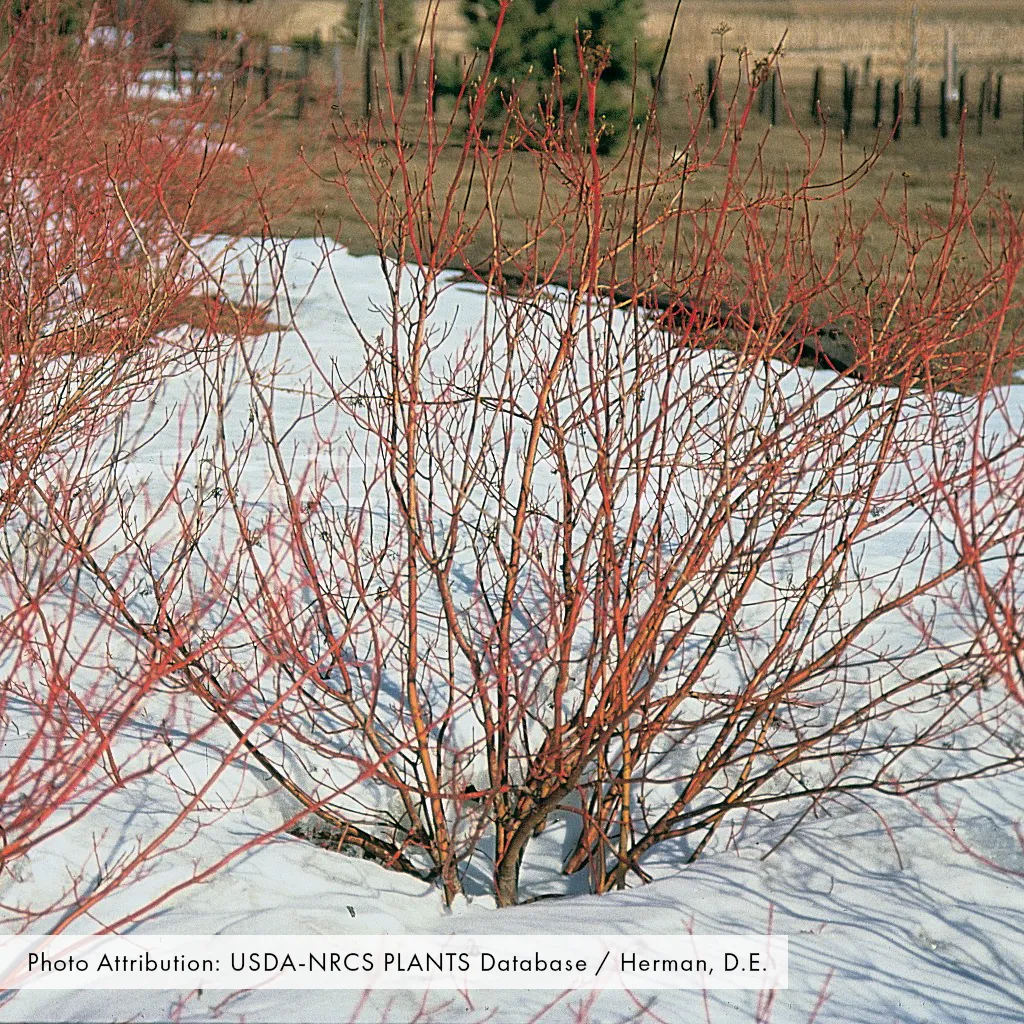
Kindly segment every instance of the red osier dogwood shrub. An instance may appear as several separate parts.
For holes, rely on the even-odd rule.
[[[833,234],[824,261],[817,243],[814,165],[795,191],[757,190],[743,143],[753,94],[739,96],[721,135],[708,135],[699,109],[684,159],[663,157],[651,118],[613,163],[601,161],[593,103],[582,135],[555,93],[542,118],[521,119],[513,105],[501,132],[486,123],[488,69],[485,59],[469,75],[450,123],[438,121],[428,94],[422,131],[408,134],[409,96],[396,96],[386,75],[369,126],[346,126],[340,180],[375,237],[390,303],[376,333],[365,333],[363,371],[348,378],[306,349],[315,366],[308,418],[326,441],[300,472],[293,468],[284,440],[301,422],[279,413],[283,386],[253,350],[247,357],[254,429],[241,442],[222,443],[225,507],[234,517],[244,572],[229,559],[217,565],[246,609],[195,689],[238,734],[260,723],[263,763],[320,820],[330,842],[442,881],[447,896],[459,893],[467,870],[484,863],[501,904],[518,900],[520,866],[554,819],[564,830],[563,872],[585,872],[596,892],[646,876],[644,858],[696,856],[730,815],[875,791],[904,794],[952,777],[1020,765],[1005,689],[992,685],[993,619],[973,614],[988,587],[1014,595],[1012,573],[984,574],[1021,540],[1022,432],[1006,392],[993,388],[1015,353],[1021,219],[1007,205],[993,206],[990,242],[967,268],[954,260],[979,239],[978,209],[959,178],[947,221],[909,229],[906,212],[892,224],[897,250],[872,261],[849,213]],[[238,493],[236,469],[259,448],[270,469],[278,507],[256,522]],[[444,313],[461,285],[447,272],[459,265],[488,288],[482,323],[460,336]],[[972,396],[943,390],[966,376],[943,363],[943,352],[970,344]],[[218,660],[251,684],[243,699],[226,701]],[[828,372],[797,372],[791,359],[810,352],[834,367]],[[702,175],[717,175],[714,200],[688,205]],[[963,500],[974,502],[968,545],[954,535]],[[675,304],[669,331],[650,309]],[[851,353],[838,373],[833,336]],[[593,80],[581,83],[582,122]]]

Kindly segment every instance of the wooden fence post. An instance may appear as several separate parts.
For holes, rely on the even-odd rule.
[[[881,78],[876,79],[874,106],[873,128],[877,130],[881,124],[882,99],[883,87],[883,82]]]
[[[914,105],[913,122],[915,126],[920,126],[922,122],[922,115],[923,89],[920,77],[915,83],[914,98]]]
[[[713,58],[708,60],[706,72],[707,76],[707,109],[712,128],[717,128],[719,123],[719,116],[717,86],[717,73],[718,61]]]
[[[897,79],[894,84],[893,89],[892,109],[893,127],[893,138],[896,142],[900,139],[901,135],[903,115],[903,93],[901,81]]]
[[[919,13],[917,4],[913,4],[910,18],[910,42],[906,72],[906,82],[916,84],[919,80]]]
[[[335,99],[336,109],[341,110],[344,88],[344,56],[341,38],[335,38],[332,48],[332,58]]]
[[[372,47],[366,44],[363,49],[363,74],[364,96],[364,108],[365,112],[368,117],[372,114],[373,104],[373,68]]]
[[[817,123],[821,120],[820,110],[821,92],[823,70],[820,66],[815,69],[812,88],[810,117]]]
[[[957,98],[952,94],[955,87],[955,62],[954,49],[948,25],[944,30],[944,45],[945,95],[947,102]]]
[[[999,73],[996,79],[995,93],[993,107],[993,118],[998,121],[1001,117],[1003,94],[1003,74]]]
[[[405,95],[407,82],[406,67],[406,55],[405,50],[400,48],[397,53],[396,60],[397,73],[399,92],[401,96]]]
[[[940,85],[939,110],[939,123],[940,137],[945,139],[948,135],[948,101],[947,96],[948,88],[948,84],[944,79]]]
[[[301,121],[304,115],[307,98],[308,81],[310,69],[310,48],[302,45],[299,49],[300,71],[296,97],[295,118]]]
[[[844,65],[843,105],[844,109],[844,135],[848,138],[852,131],[854,116],[854,110],[856,87],[856,79],[855,74],[851,72],[848,66]]]
[[[772,72],[770,88],[770,122],[773,127],[777,124],[777,117],[778,111],[777,107],[778,81],[779,76],[777,68],[773,68]]]

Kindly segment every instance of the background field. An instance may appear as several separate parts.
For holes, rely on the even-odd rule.
[[[808,0],[788,3],[739,1],[680,5],[657,117],[663,162],[684,147],[705,90],[708,61],[717,55],[721,61],[721,105],[744,100],[752,67],[781,44],[776,124],[772,126],[768,102],[755,107],[743,138],[742,162],[762,161],[756,178],[779,190],[803,175],[811,152],[819,159],[813,181],[831,183],[867,157],[875,158],[871,172],[848,197],[855,220],[866,222],[883,206],[892,213],[905,197],[912,225],[947,211],[958,161],[959,122],[957,103],[949,104],[949,136],[939,137],[939,103],[946,30],[958,47],[959,71],[967,75],[963,123],[964,165],[972,194],[987,186],[1018,210],[1024,189],[1024,6],[1009,0],[906,2]],[[365,124],[364,74],[350,40],[343,40],[343,93],[339,110],[332,40],[344,14],[345,2],[326,0],[293,3],[259,0],[247,5],[220,3],[183,6],[180,27],[188,31],[246,32],[250,62],[268,61],[281,72],[246,142],[253,152],[270,158],[275,172],[300,153],[304,163],[285,199],[269,210],[274,231],[287,237],[325,233],[360,253],[375,247],[359,215],[373,207],[372,191],[360,175],[349,176],[349,196],[338,183],[351,164],[345,137]],[[526,229],[522,218],[539,188],[534,158],[526,153],[510,158],[511,190],[501,205],[506,241],[513,246]],[[921,124],[913,124],[913,88],[908,88],[900,138],[892,138],[894,81],[907,79],[912,17],[916,6],[918,31],[917,67],[922,89]],[[440,58],[467,59],[465,27],[457,0],[438,3],[433,38]],[[279,48],[267,57],[267,45],[319,35],[326,45],[311,59],[298,120],[297,51]],[[454,117],[453,145],[436,168],[439,190],[457,165],[463,115],[444,97],[437,104],[440,121]],[[688,206],[713,203],[725,168],[715,165],[696,174],[687,186]],[[662,46],[676,7],[668,0],[647,2],[649,38]],[[878,218],[865,229],[864,244],[867,255],[885,254],[892,244],[892,229]],[[852,130],[843,137],[842,87],[844,64],[858,76]],[[412,98],[404,124],[411,139],[423,123],[422,90]],[[841,207],[821,202],[819,243],[825,251],[834,242],[826,226]],[[821,68],[823,125],[811,115],[812,79]],[[256,74],[246,84],[247,102],[260,105],[266,97]],[[484,241],[466,248],[472,260],[486,260],[489,247]],[[992,86],[1002,76],[1001,116],[995,117]],[[874,126],[875,87],[882,80],[881,123]],[[246,230],[257,230],[263,212],[255,209]],[[412,77],[422,82],[426,61],[422,56]],[[981,106],[980,88],[989,80],[988,102]],[[397,78],[397,55],[390,55],[390,73]],[[373,71],[380,86],[384,72],[379,61]],[[468,210],[478,209],[476,196],[468,197]],[[542,260],[557,255],[540,247]]]
[[[882,142],[891,123],[891,83],[906,74],[912,7],[919,9],[919,67],[924,99],[921,127],[910,124],[909,98],[902,139],[888,147],[875,172],[876,195],[882,180],[896,173],[908,187],[914,206],[942,201],[956,158],[955,126],[946,140],[939,139],[937,100],[943,69],[944,30],[948,28],[958,46],[960,67],[967,75],[967,164],[974,179],[992,170],[998,185],[1018,195],[1024,185],[1024,6],[1009,0],[984,0],[969,4],[941,0],[915,5],[903,2],[749,2],[682,4],[667,66],[666,93],[658,112],[667,149],[682,139],[690,124],[686,104],[704,84],[708,58],[723,53],[723,96],[727,96],[739,79],[740,50],[749,54],[751,64],[784,41],[780,64],[783,87],[790,111],[778,116],[815,135],[819,130],[810,116],[811,83],[815,67],[823,70],[822,106],[829,118],[834,153],[838,152],[843,64],[859,72],[854,130],[847,142],[847,154],[874,147],[873,111],[875,78],[884,81]],[[182,27],[193,32],[227,27],[282,41],[318,33],[327,40],[344,13],[344,3],[321,0],[294,3],[257,1],[251,4],[184,5]],[[312,87],[303,123],[292,121],[294,99],[282,89],[275,97],[276,117],[264,119],[267,145],[276,140],[293,150],[302,145],[309,154],[330,143],[334,76],[328,52],[312,60]],[[302,235],[312,230],[318,213],[359,247],[359,231],[327,193],[311,182],[281,223],[281,229]],[[771,135],[764,151],[769,164],[779,172],[802,165],[806,146],[789,124],[781,123],[769,134],[767,114],[753,119],[754,135]],[[436,41],[441,54],[465,55],[464,27],[456,0],[446,0],[438,6]],[[983,134],[977,132],[978,92],[987,73],[1005,76],[1001,118],[994,120],[990,104],[983,121]],[[672,18],[673,5],[665,0],[649,1],[647,23],[651,40],[661,46]],[[353,53],[346,53],[345,110],[357,115],[362,99],[362,82]],[[870,59],[869,75],[864,74],[864,60]]]

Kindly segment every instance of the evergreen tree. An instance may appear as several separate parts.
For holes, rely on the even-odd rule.
[[[654,57],[641,28],[644,12],[642,0],[578,0],[572,4],[561,0],[511,0],[495,50],[493,75],[499,90],[508,93],[515,85],[528,100],[543,94],[553,80],[556,64],[562,69],[562,95],[567,103],[575,103],[579,93],[578,38],[588,51],[606,50],[606,62],[598,87],[598,116],[606,122],[605,145],[609,144],[614,133],[620,133],[627,127],[634,76],[638,90],[634,109],[642,114],[649,92],[650,79],[654,68]],[[471,40],[476,49],[486,51],[490,45],[500,6],[500,0],[463,0],[463,9],[471,27]]]
[[[383,2],[384,42],[386,47],[396,48],[408,45],[413,34],[413,0],[348,0],[345,13],[344,25],[347,33],[353,43],[359,42],[361,27],[365,33],[364,44],[374,49],[378,47],[381,15],[380,7]]]

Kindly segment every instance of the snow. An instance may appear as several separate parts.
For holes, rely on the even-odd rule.
[[[189,69],[180,69],[175,72],[164,69],[146,69],[139,74],[136,81],[129,84],[127,94],[132,99],[147,99],[166,103],[181,101],[185,95],[195,95],[200,88],[223,81],[223,73],[210,71],[194,72]]]
[[[131,47],[134,43],[134,35],[130,32],[124,31],[114,26],[97,26],[92,29],[87,38],[87,45],[94,47],[116,48],[121,47]]]
[[[68,930],[82,934],[123,921],[137,933],[287,934],[772,933],[789,935],[790,988],[773,996],[770,1019],[776,1022],[967,1022],[1017,1024],[1024,1016],[1024,850],[1013,827],[1024,818],[1024,792],[1020,772],[952,784],[918,798],[919,807],[881,796],[832,806],[797,821],[787,815],[740,815],[692,865],[684,841],[659,846],[643,864],[654,881],[603,896],[569,894],[498,911],[481,883],[447,909],[436,886],[280,832],[296,806],[207,711],[161,690],[132,709],[133,726],[118,737],[115,753],[126,785],[86,789],[54,819],[52,834],[4,872],[0,888],[0,928],[46,932],[67,914],[46,909],[75,883],[100,897]],[[67,1021],[159,1020],[334,1021],[499,1021],[554,1020],[635,1021],[753,1022],[767,997],[744,992],[566,993],[548,1010],[550,993],[422,994],[258,991],[224,992],[5,992],[0,998],[0,1020]],[[364,355],[360,332],[379,332],[387,296],[378,259],[333,252],[326,266],[318,243],[297,240],[277,268],[293,298],[294,329],[254,346],[255,362],[278,375],[277,413],[283,423],[302,419],[307,433],[288,436],[287,449],[296,478],[330,458],[360,473],[353,424],[311,414],[329,381],[310,371],[310,353],[338,379],[357,370]],[[206,428],[202,364],[184,358],[179,370],[135,410],[123,429],[141,440],[121,467],[125,480],[157,497],[172,487],[185,439]],[[565,892],[555,868],[568,823],[558,818],[543,835],[545,854],[524,865],[523,892],[534,897]],[[445,292],[434,315],[457,337],[473,336],[485,312],[480,290],[463,286]],[[115,636],[82,634],[74,670],[82,686],[110,687],[95,666],[110,652],[139,668]],[[222,421],[229,444],[243,445],[250,436],[242,368],[235,362],[223,391],[233,396]],[[244,466],[241,488],[254,518],[275,502],[271,468],[257,451]],[[133,559],[122,553],[114,571],[129,604],[143,614],[152,596],[134,586]],[[4,738],[3,761],[9,766],[25,742],[9,727]],[[871,571],[885,575],[895,552],[879,547]],[[154,858],[138,854],[180,818]],[[13,696],[4,709],[12,724],[30,719]],[[201,505],[203,482],[189,463],[191,500]],[[948,808],[956,808],[956,833],[937,827]],[[1023,386],[1013,389],[1012,416],[1024,413]],[[357,786],[357,766],[347,781],[336,775],[332,787]],[[259,284],[262,298],[275,294],[272,274]],[[900,537],[912,548],[915,528],[909,521]],[[301,764],[315,787],[315,759]],[[335,447],[318,450],[314,428]],[[4,648],[5,669],[15,668],[10,650]]]

